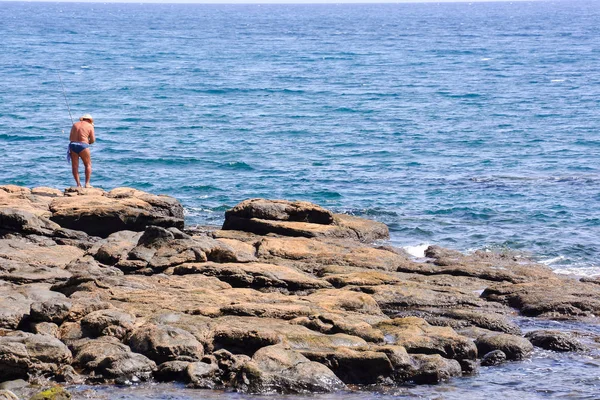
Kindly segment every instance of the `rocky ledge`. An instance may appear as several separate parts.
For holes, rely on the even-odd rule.
[[[576,336],[554,331],[522,332],[512,319],[517,315],[557,319],[594,319],[600,310],[600,286],[594,281],[583,282],[555,275],[545,267],[511,255],[479,251],[469,255],[431,245],[424,259],[415,260],[399,249],[384,244],[389,232],[382,223],[333,213],[311,203],[259,199],[247,200],[226,212],[223,228],[184,228],[183,207],[172,197],[153,195],[125,187],[112,190],[29,188],[0,185],[0,381],[47,379],[68,384],[79,383],[133,382],[141,380],[182,381],[196,388],[221,388],[253,393],[297,393],[347,390],[357,384],[400,385],[406,383],[435,383],[460,375],[476,373],[478,366],[528,358],[535,345],[558,351],[586,351]]]

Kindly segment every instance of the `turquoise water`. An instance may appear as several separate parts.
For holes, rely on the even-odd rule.
[[[93,147],[93,184],[100,187],[130,186],[179,198],[186,207],[189,224],[222,223],[223,211],[248,197],[304,199],[333,209],[383,221],[391,227],[393,244],[409,247],[431,242],[457,249],[508,248],[530,253],[564,272],[600,273],[600,144],[600,2],[548,2],[356,5],[188,5],[25,3],[0,2],[0,182],[31,186],[65,187],[73,183],[64,156],[70,121],[59,79],[60,72],[74,117],[89,111],[95,117],[98,142]]]

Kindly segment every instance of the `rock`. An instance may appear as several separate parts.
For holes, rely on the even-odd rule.
[[[58,338],[59,334],[59,327],[55,323],[49,322],[39,322],[31,324],[31,332],[37,334],[46,335]]]
[[[237,378],[238,374],[245,364],[251,360],[249,356],[241,354],[233,354],[226,350],[222,349],[214,352],[212,355],[215,359],[219,367],[221,376],[221,382],[230,386],[234,385]]]
[[[31,190],[31,194],[38,196],[44,196],[53,198],[56,197],[63,197],[64,193],[58,189],[46,187],[37,187],[32,189]]]
[[[485,313],[468,310],[445,310],[439,314],[444,317],[451,318],[457,320],[464,321],[467,326],[474,326],[488,330],[506,333],[516,335],[521,335],[521,330],[514,322],[510,321],[507,317],[489,312]]]
[[[61,324],[69,315],[72,304],[70,301],[65,298],[64,300],[54,299],[50,301],[38,302],[31,303],[30,317],[33,321],[42,322],[49,322],[57,324]]]
[[[119,231],[108,236],[99,246],[95,252],[94,257],[100,262],[107,265],[114,265],[122,259],[126,259],[128,254],[137,244],[142,234],[141,232],[127,231]]]
[[[4,239],[0,241],[0,259],[11,260],[27,264],[33,266],[56,267],[62,268],[75,259],[81,257],[84,253],[84,251],[73,246],[55,245],[48,246],[36,244],[25,239]]]
[[[549,330],[535,330],[527,333],[525,336],[533,345],[547,350],[551,350],[560,352],[579,351],[583,351],[586,349],[584,345],[567,333],[565,332]]]
[[[379,382],[383,378],[392,376],[395,370],[393,364],[384,352],[372,351],[361,348],[358,350],[351,348],[333,347],[327,348],[322,348],[314,347],[301,350],[301,353],[309,359],[329,367],[344,383],[351,384],[374,384]]]
[[[565,317],[592,317],[600,313],[600,285],[577,281],[571,278],[555,275],[547,278],[519,284],[498,284],[487,287],[482,294],[482,298],[491,301],[497,301],[519,309],[522,315],[535,317],[540,316],[552,318]],[[556,287],[560,287],[560,291],[556,291]]]
[[[226,238],[220,238],[216,240],[232,249],[238,262],[256,262],[259,260],[256,256],[256,248],[254,244],[247,243],[239,240]]]
[[[217,363],[209,362],[197,361],[199,362],[193,362],[189,364],[186,370],[187,379],[192,387],[202,389],[213,389],[217,386],[219,377],[219,369]]]
[[[403,347],[410,353],[439,354],[444,357],[460,360],[467,359],[475,359],[477,356],[477,349],[472,340],[456,333],[452,328],[431,326],[424,319],[413,317],[399,318],[379,323],[375,327],[383,332],[387,341]]]
[[[0,328],[11,329],[15,330],[29,313],[30,301],[22,295],[12,291],[0,292]]]
[[[531,354],[533,350],[532,344],[526,339],[518,336],[500,333],[495,333],[491,334],[483,334],[474,341],[480,354],[486,354],[495,350],[500,350],[504,352],[508,360],[522,360]]]
[[[0,400],[19,400],[19,399],[14,393],[9,390],[0,390]]]
[[[333,215],[331,212],[311,203],[300,201],[293,202],[282,200],[250,199],[240,203],[225,213],[226,224],[229,218],[234,217],[249,219],[255,218],[268,220],[306,222],[306,223],[325,224],[325,225],[333,223]]]
[[[384,249],[377,249],[355,241],[332,239],[313,239],[297,237],[286,238],[272,237],[263,237],[257,245],[257,257],[263,262],[289,266],[307,270],[314,270],[315,267],[326,268],[333,265],[357,267],[372,270],[376,269],[390,271],[395,271],[400,265],[411,262],[406,257]]]
[[[179,360],[186,361],[193,361],[200,360],[203,355],[203,347],[201,343],[197,341],[193,335],[182,329],[166,325],[144,325],[133,332],[129,339],[129,345],[134,352],[141,353],[159,364],[169,361]]]
[[[71,399],[71,394],[67,390],[60,386],[53,386],[53,387],[33,395],[29,400],[66,400]]]
[[[499,365],[506,362],[507,360],[506,354],[501,350],[494,350],[492,351],[487,353],[482,357],[481,361],[481,365],[484,366],[494,366]]]
[[[99,192],[90,192],[80,191],[79,195],[56,198],[50,203],[50,210],[52,214],[51,220],[66,228],[82,231],[94,236],[107,237],[111,234],[122,230],[141,231],[150,225],[183,228],[183,207],[174,199],[167,196],[156,196],[139,192],[130,192],[129,196],[123,193],[112,195]]]
[[[316,237],[325,237],[348,238],[368,242],[379,239],[385,239],[389,237],[388,227],[381,223],[366,220],[346,215],[336,215],[316,205],[305,202],[293,202],[282,200],[251,199],[243,202],[226,212],[223,230],[238,230],[263,235],[273,233],[285,236]]]
[[[26,381],[22,379],[15,379],[17,380],[5,381],[1,383],[0,384],[0,389],[3,390],[9,390],[14,391],[28,387],[30,384]]]
[[[239,374],[238,387],[242,392],[257,393],[290,393],[294,394],[321,392],[331,392],[344,389],[346,387],[333,372],[323,365],[310,360],[298,353],[281,346],[269,346],[261,349],[254,354],[251,361],[246,363]]]
[[[415,363],[416,361],[418,373],[411,379],[418,384],[432,384],[442,382],[454,377],[461,376],[462,371],[461,366],[458,361],[446,359],[437,354],[431,355],[420,354],[412,356]]]
[[[187,368],[191,363],[187,361],[168,361],[159,365],[157,369],[154,374],[155,379],[164,382],[173,381],[189,382],[189,377],[187,373]]]
[[[37,215],[28,211],[10,208],[0,208],[0,229],[12,232],[27,234],[50,235],[57,229],[61,227],[59,225],[43,217]]]
[[[147,228],[135,247],[128,253],[126,261],[122,259],[116,266],[127,272],[135,272],[139,274],[139,270],[149,270],[155,272],[161,272],[170,267],[186,263],[213,261],[220,262],[236,261],[234,251],[222,243],[208,237],[184,238],[181,233],[177,238],[170,230],[159,227],[152,226]]]
[[[234,264],[232,263],[188,263],[177,266],[174,270],[174,274],[182,275],[194,273],[198,273],[208,276],[214,276],[221,280],[230,284],[234,287],[251,287],[255,288],[276,287],[287,289],[293,291],[324,288],[332,286],[327,282],[313,277],[307,274],[288,267],[280,266],[271,264],[253,263]]]
[[[72,356],[68,348],[61,342],[57,339],[46,335],[37,335],[20,332],[18,333],[5,336],[0,336],[0,381],[15,379],[27,379],[30,373],[54,373],[61,365],[70,363]]]
[[[124,338],[133,327],[135,317],[130,314],[116,310],[109,309],[91,312],[81,320],[81,326],[83,330],[87,332],[92,336],[113,336],[120,339]]]
[[[151,360],[140,354],[131,352],[129,347],[121,343],[116,338],[106,337],[96,339],[88,339],[74,346],[75,358],[75,364],[88,371],[93,371],[98,374],[107,379],[137,379],[146,380],[150,379],[154,370],[156,370],[156,364]]]
[[[68,385],[74,385],[83,384],[85,381],[85,377],[77,373],[72,366],[66,365],[59,368],[55,374],[54,378],[57,382],[64,383]]]

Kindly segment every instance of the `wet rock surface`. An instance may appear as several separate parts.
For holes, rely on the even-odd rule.
[[[534,346],[557,351],[585,351],[585,347],[572,335],[554,331],[533,331],[524,336],[514,320],[515,315],[548,319],[594,319],[600,309],[600,286],[594,280],[576,280],[555,275],[547,268],[512,254],[478,251],[468,255],[435,246],[428,247],[425,259],[414,260],[400,249],[371,242],[389,237],[387,227],[381,223],[334,213],[310,203],[259,199],[246,200],[227,212],[223,228],[184,229],[182,207],[175,199],[125,188],[111,190],[27,188],[0,185],[0,381],[31,380],[40,375],[53,381],[72,383],[120,383],[143,380],[180,381],[194,388],[231,389],[249,393],[302,393],[350,390],[356,385],[430,384],[477,372],[477,365],[489,366],[529,358]]]

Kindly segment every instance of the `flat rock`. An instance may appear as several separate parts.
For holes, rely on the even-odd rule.
[[[314,204],[305,202],[293,202],[282,200],[250,199],[243,202],[226,212],[222,230],[238,230],[263,235],[271,233],[287,236],[306,237],[319,237],[346,238],[369,242],[379,239],[389,239],[389,230],[385,224],[346,215],[334,214]]]
[[[94,236],[106,237],[113,233],[124,230],[141,231],[150,225],[183,228],[183,208],[176,200],[168,196],[157,196],[137,191],[131,191],[123,190],[112,195],[96,191],[87,191],[79,190],[75,196],[67,196],[53,199],[49,207],[52,213],[51,220],[66,228],[82,231]]]
[[[398,318],[378,323],[375,327],[383,332],[387,342],[404,347],[409,353],[438,354],[446,358],[461,360],[464,359],[475,359],[477,356],[477,349],[472,340],[457,333],[451,328],[447,327],[440,327],[432,326],[422,319],[414,317],[408,317],[406,318]]]
[[[197,273],[209,276],[213,276],[236,287],[251,287],[255,288],[274,287],[284,288],[293,291],[324,288],[332,286],[327,282],[310,276],[310,275],[289,267],[260,263],[245,263],[241,264],[225,263],[186,263],[175,268],[174,273],[180,275]]]

